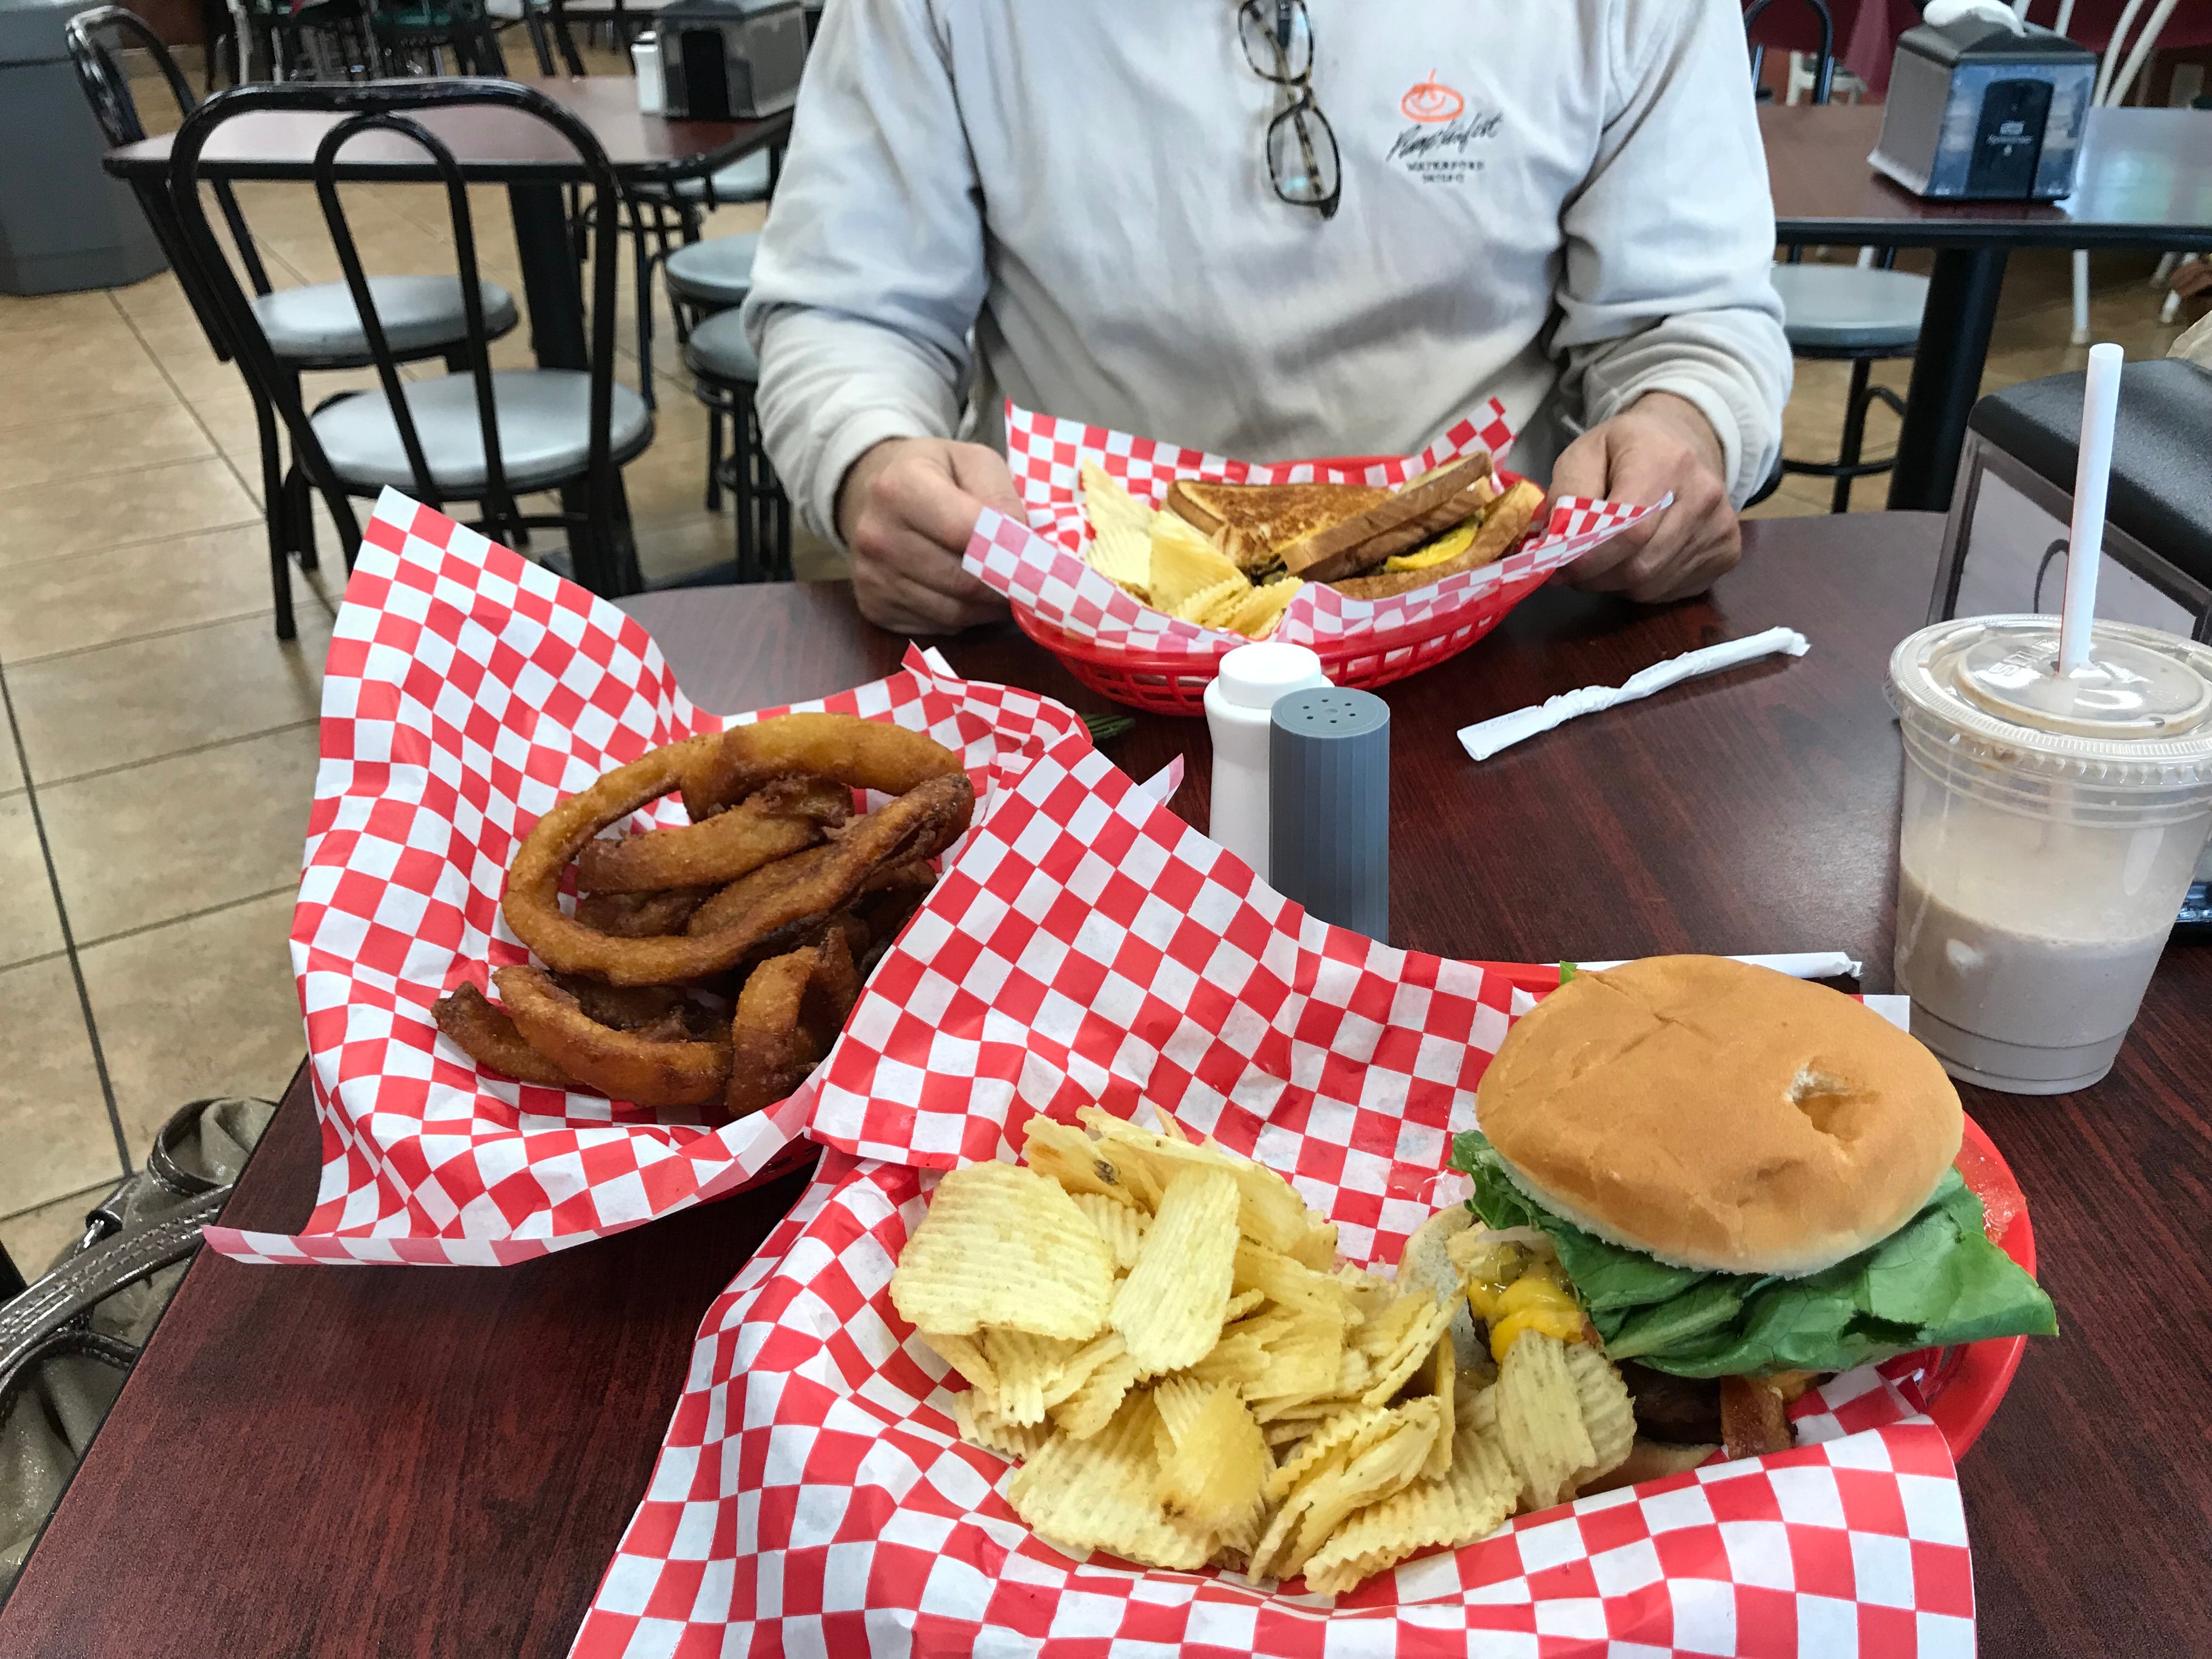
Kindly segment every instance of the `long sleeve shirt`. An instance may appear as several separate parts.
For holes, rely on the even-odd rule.
[[[1264,137],[1286,94],[1249,66],[1230,0],[832,0],[813,49],[744,317],[763,368],[758,397],[769,457],[812,527],[834,539],[836,494],[848,466],[877,441],[904,435],[1002,440],[1002,402],[1254,461],[1412,451],[1493,394],[1522,435],[1510,465],[1540,478],[1566,440],[1654,390],[1691,400],[1718,434],[1735,498],[1751,494],[1772,466],[1792,371],[1770,269],[1775,232],[1737,0],[1308,0],[1315,45],[1310,88],[1341,154],[1341,206],[1332,219],[1276,197]]]

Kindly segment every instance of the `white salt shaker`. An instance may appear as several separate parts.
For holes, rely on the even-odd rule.
[[[644,114],[661,114],[665,110],[665,92],[659,41],[655,33],[647,33],[635,39],[630,49],[635,76],[639,110]]]
[[[1204,701],[1213,746],[1210,838],[1249,865],[1263,881],[1269,874],[1271,710],[1278,699],[1294,691],[1330,685],[1316,653],[1300,646],[1264,641],[1234,649],[1221,659],[1218,676],[1206,688]]]

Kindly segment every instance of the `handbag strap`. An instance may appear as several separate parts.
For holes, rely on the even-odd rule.
[[[227,1185],[204,1193],[161,1217],[130,1224],[58,1266],[0,1309],[0,1377],[6,1377],[50,1332],[80,1317],[115,1291],[193,1253],[204,1227],[218,1216],[232,1189]]]

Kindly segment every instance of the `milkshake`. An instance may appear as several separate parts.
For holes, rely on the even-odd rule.
[[[2057,673],[2056,619],[2017,616],[1945,623],[1911,636],[1893,653],[1890,675],[1905,750],[1895,968],[1898,988],[1911,995],[1912,1029],[1958,1078],[2012,1092],[2057,1093],[2087,1086],[2107,1072],[2135,1016],[2212,825],[2212,651],[2156,630],[2111,623],[2096,625],[2089,665],[2069,677]]]

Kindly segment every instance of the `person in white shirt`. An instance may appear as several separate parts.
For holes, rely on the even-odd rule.
[[[1003,605],[958,565],[981,507],[1022,513],[1003,455],[1003,402],[1248,460],[1411,452],[1495,395],[1521,435],[1507,464],[1565,494],[1673,505],[1573,566],[1577,582],[1655,603],[1700,592],[1739,556],[1735,511],[1773,466],[1792,369],[1769,270],[1775,234],[1737,0],[832,0],[813,48],[744,317],[763,368],[758,399],[769,457],[811,528],[848,550],[861,610],[885,627],[936,633],[992,618]]]

